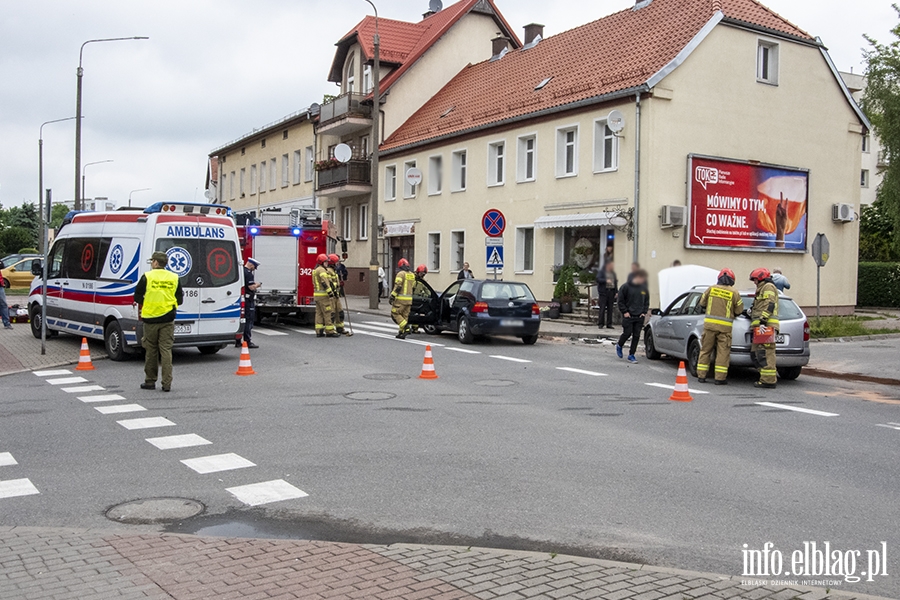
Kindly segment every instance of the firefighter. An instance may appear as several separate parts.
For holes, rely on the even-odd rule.
[[[410,331],[408,320],[412,305],[412,296],[416,281],[416,276],[411,270],[409,261],[404,258],[399,260],[398,265],[398,272],[394,282],[394,286],[390,298],[392,308],[391,312],[394,322],[398,325],[399,331],[396,337],[404,340]]]
[[[320,254],[317,258],[317,264],[312,276],[316,309],[315,328],[317,337],[338,337],[332,319],[332,307],[333,303],[332,280],[327,267],[328,255]]]
[[[428,272],[427,265],[421,264],[416,267],[415,272],[416,281],[413,290],[413,297],[428,298],[432,295],[431,294],[428,288],[424,283]],[[410,332],[416,335],[419,331],[419,326],[416,324],[410,324]]]
[[[330,265],[329,272],[331,277],[333,294],[332,303],[332,320],[338,334],[350,336],[350,332],[345,329],[344,318],[344,312],[342,306],[342,299],[344,282],[346,278],[342,273],[346,273],[346,269],[340,262],[340,257],[336,254],[331,254],[327,256]]]
[[[697,367],[697,375],[700,383],[705,383],[713,351],[716,351],[715,368],[715,385],[727,385],[727,377],[730,360],[733,320],[744,311],[743,301],[738,291],[733,287],[735,283],[735,273],[729,269],[724,269],[719,273],[717,284],[708,288],[701,297],[700,306],[706,310],[700,355]]]
[[[779,300],[778,291],[773,282],[771,274],[768,269],[758,268],[751,273],[750,278],[757,286],[755,298],[751,310],[752,328],[762,325],[772,328],[777,336],[780,326],[778,315],[778,308]],[[776,353],[776,342],[764,344],[752,344],[751,354],[760,370],[760,379],[754,385],[758,388],[775,389],[777,384]]]

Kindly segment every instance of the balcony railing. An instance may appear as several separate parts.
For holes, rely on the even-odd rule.
[[[317,171],[317,189],[320,190],[347,185],[371,185],[371,165],[369,161],[365,160],[352,160],[347,163],[330,169]]]
[[[324,124],[334,120],[353,116],[367,118],[371,117],[371,107],[361,104],[365,97],[365,95],[349,93],[340,96],[329,102],[321,106],[320,113],[319,123]]]

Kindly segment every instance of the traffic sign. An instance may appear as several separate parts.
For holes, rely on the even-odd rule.
[[[488,237],[484,240],[486,241],[486,246],[490,247],[495,246],[503,246],[503,237]]]
[[[816,263],[820,267],[824,267],[830,257],[830,244],[825,234],[819,233],[816,237],[812,245],[812,255]]]
[[[506,219],[502,212],[496,209],[490,209],[484,214],[482,223],[485,234],[491,237],[501,237],[505,231],[506,227]]]
[[[489,269],[502,269],[504,266],[504,247],[502,246],[492,246],[486,248],[486,267]]]

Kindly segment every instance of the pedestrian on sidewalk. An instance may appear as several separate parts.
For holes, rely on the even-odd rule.
[[[638,269],[629,276],[627,283],[622,286],[618,293],[618,307],[623,316],[623,333],[616,346],[617,357],[623,358],[623,348],[626,342],[631,338],[630,350],[627,360],[631,363],[637,363],[636,354],[644,324],[645,318],[649,310],[649,291],[647,285],[648,274],[644,269]]]
[[[734,319],[744,311],[743,301],[738,291],[733,287],[735,283],[735,273],[729,269],[724,269],[719,273],[717,284],[708,288],[701,297],[699,304],[706,311],[700,354],[697,367],[697,375],[700,383],[706,383],[713,351],[716,351],[715,366],[715,385],[727,385],[727,379],[732,341],[732,331]]]
[[[252,349],[258,348],[258,345],[252,342],[252,331],[256,316],[256,294],[261,284],[255,281],[255,273],[261,262],[253,258],[248,258],[244,266],[245,308],[245,324],[243,334],[243,342],[247,343],[248,347]],[[240,343],[235,345],[240,347]]]
[[[613,310],[615,303],[618,290],[618,279],[614,269],[614,262],[608,261],[600,270],[597,277],[598,293],[598,304],[599,318],[598,327],[612,329],[613,327]]]
[[[463,269],[459,272],[457,280],[474,279],[474,275],[470,268],[469,262],[464,262]]]
[[[378,272],[378,298],[384,298],[386,294],[386,273],[383,267],[379,265]]]
[[[134,303],[139,306],[140,315],[143,325],[142,345],[145,350],[145,382],[139,387],[146,390],[154,390],[161,363],[161,375],[162,391],[170,392],[173,378],[172,356],[177,308],[183,303],[184,295],[179,276],[165,268],[168,263],[168,255],[164,252],[154,252],[150,260],[152,269],[143,275],[136,286],[134,294]]]
[[[1,272],[0,274],[0,319],[2,322],[4,329],[10,330],[13,329],[9,315],[9,309],[6,298],[5,291],[5,282]]]
[[[772,275],[772,281],[775,286],[779,292],[783,292],[787,289],[791,288],[790,282],[786,276],[784,276],[781,268],[775,268]]]

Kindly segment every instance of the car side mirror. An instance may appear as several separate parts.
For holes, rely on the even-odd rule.
[[[42,276],[43,272],[43,268],[42,261],[38,260],[34,260],[32,264],[31,271],[32,275],[37,276]]]
[[[663,314],[661,310],[659,309],[652,309],[651,311],[651,315],[654,316],[662,316]]]

